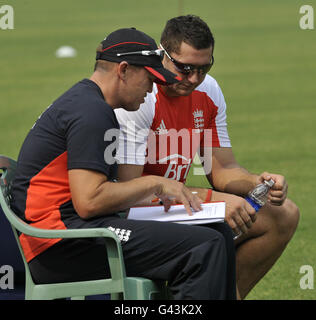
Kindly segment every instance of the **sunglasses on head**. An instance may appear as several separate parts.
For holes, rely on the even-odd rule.
[[[150,56],[154,55],[159,56],[162,61],[164,54],[164,50],[162,49],[157,49],[155,50],[148,50],[138,51],[122,53],[117,53],[117,56],[134,55],[139,55]]]
[[[209,64],[203,65],[199,65],[185,64],[178,61],[171,57],[161,44],[160,45],[161,47],[168,58],[172,61],[176,68],[178,72],[183,73],[181,74],[187,75],[195,71],[200,75],[204,75],[209,72],[214,63],[214,59],[213,55],[211,61]]]

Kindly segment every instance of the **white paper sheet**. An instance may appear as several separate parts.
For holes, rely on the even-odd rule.
[[[189,216],[183,205],[175,205],[170,208],[168,212],[164,212],[164,206],[135,207],[131,208],[128,215],[127,219],[142,220],[154,220],[168,222],[173,222],[189,224],[202,224],[223,221],[225,217],[225,202],[212,202],[208,203],[203,203],[202,205],[203,211],[193,212],[193,216]]]

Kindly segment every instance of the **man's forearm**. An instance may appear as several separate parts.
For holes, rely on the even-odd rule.
[[[78,214],[84,219],[91,218],[97,216],[109,214],[125,209],[133,205],[142,199],[146,198],[152,194],[161,192],[161,184],[160,177],[152,176],[141,177],[130,181],[122,182],[114,182],[108,181],[106,176],[99,172],[81,169],[69,170],[69,177],[70,189],[74,206]]]
[[[207,176],[209,181],[216,190],[241,196],[245,196],[258,182],[258,175],[251,174],[245,169],[241,167],[233,167],[229,168],[221,168],[221,169],[211,173],[212,174]]]
[[[120,182],[115,183],[109,182],[103,184],[102,188],[99,194],[99,197],[95,199],[101,208],[94,213],[104,214],[104,212],[111,212],[120,211],[135,205],[145,198],[148,197],[158,191],[160,187],[159,180],[158,182],[159,177],[151,176],[147,176],[145,177],[137,178],[132,181]]]

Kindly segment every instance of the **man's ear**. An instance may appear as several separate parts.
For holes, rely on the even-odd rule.
[[[127,76],[127,71],[129,64],[125,61],[123,61],[118,64],[117,69],[118,76],[121,80],[125,81]]]

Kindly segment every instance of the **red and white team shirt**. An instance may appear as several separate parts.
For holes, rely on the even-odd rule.
[[[215,79],[207,75],[204,81],[188,96],[172,97],[166,96],[159,85],[154,84],[153,91],[147,95],[145,101],[136,112],[128,112],[123,109],[114,109],[121,128],[118,151],[116,157],[119,163],[126,164],[144,165],[144,174],[150,174],[162,176],[184,182],[191,166],[195,155],[199,148],[224,147],[231,147],[230,141],[227,130],[226,115],[226,104],[221,90]]]

